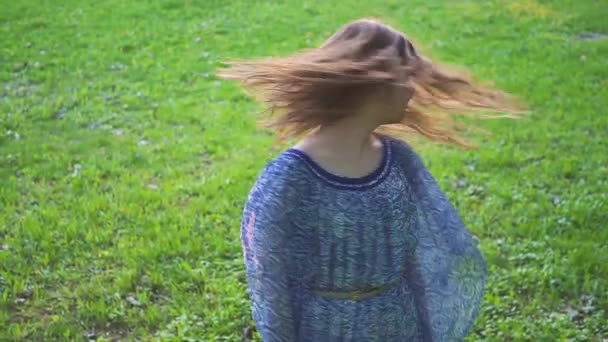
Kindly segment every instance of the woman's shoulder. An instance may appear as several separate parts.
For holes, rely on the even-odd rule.
[[[280,154],[268,162],[262,170],[259,175],[254,188],[267,194],[286,196],[301,192],[306,188],[310,181],[308,173],[302,161],[292,156],[287,151]]]
[[[412,146],[403,140],[392,137],[385,137],[390,142],[394,158],[399,162],[403,164],[408,167],[424,167],[421,159],[415,151]]]
[[[308,174],[306,171],[305,164],[299,159],[293,156],[292,150],[287,150],[270,160],[265,166],[260,174],[260,178],[270,178],[276,181],[282,181],[287,182],[298,181],[303,178],[307,178]]]

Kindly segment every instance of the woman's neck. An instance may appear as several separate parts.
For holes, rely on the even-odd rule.
[[[352,116],[329,125],[322,126],[298,143],[295,147],[311,156],[321,166],[331,172],[345,177],[360,177],[369,174],[381,164],[382,158],[382,144],[373,133],[378,126],[357,116]]]

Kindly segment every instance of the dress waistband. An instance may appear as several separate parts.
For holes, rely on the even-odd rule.
[[[364,291],[340,291],[318,290],[314,290],[311,292],[315,295],[332,299],[362,300],[372,298],[388,291],[399,286],[400,282],[395,282],[393,283],[389,283],[379,287]]]

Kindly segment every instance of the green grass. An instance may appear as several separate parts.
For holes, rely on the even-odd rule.
[[[495,133],[482,139],[478,152],[423,144],[418,149],[480,242],[490,269],[486,298],[470,341],[598,341],[608,337],[608,123],[608,38],[581,39],[581,33],[608,33],[607,2],[590,0],[448,1],[427,0],[343,1],[164,0],[152,1],[0,1],[0,280],[0,341],[80,341],[88,337],[102,340],[239,341],[251,323],[239,239],[240,210],[259,169],[279,150],[271,149],[272,136],[256,129],[253,114],[260,108],[245,97],[234,84],[221,82],[213,75],[223,60],[287,54],[316,45],[345,22],[368,15],[381,18],[412,36],[432,56],[450,63],[467,65],[481,78],[494,80],[496,85],[523,97],[530,104],[533,114],[524,121],[487,121],[480,124]]]

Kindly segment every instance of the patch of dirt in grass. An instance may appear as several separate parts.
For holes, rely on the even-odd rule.
[[[589,41],[608,38],[608,34],[604,33],[596,32],[583,32],[578,34],[578,39],[584,41]]]
[[[512,1],[507,4],[507,8],[513,13],[519,15],[524,15],[531,16],[539,18],[545,18],[557,15],[552,9],[547,6],[541,4],[534,0],[520,0],[518,1]]]

